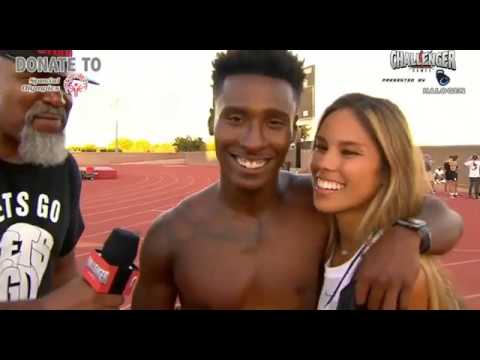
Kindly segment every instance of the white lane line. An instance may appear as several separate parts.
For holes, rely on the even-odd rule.
[[[476,263],[480,262],[480,259],[476,259],[472,260],[458,262],[448,263],[442,264],[445,266],[452,266],[466,264],[472,263]]]
[[[480,297],[480,293],[477,293],[479,294],[475,294],[462,297],[465,299],[471,299],[475,298]]]

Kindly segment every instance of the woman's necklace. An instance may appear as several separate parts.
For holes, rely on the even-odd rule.
[[[365,245],[368,246],[372,245],[383,235],[383,231],[382,230],[375,232],[369,236],[367,241],[363,244],[358,244],[360,245],[354,249],[356,250]],[[342,244],[338,244],[338,249],[341,256],[346,256],[352,253],[352,250],[343,249],[341,245]]]

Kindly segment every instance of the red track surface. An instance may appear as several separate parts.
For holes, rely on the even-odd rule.
[[[461,295],[464,296],[467,307],[471,309],[480,309],[480,226],[479,222],[480,218],[480,200],[469,199],[464,192],[460,198],[451,199],[441,193],[439,196],[448,203],[450,207],[462,215],[464,220],[464,232],[462,237],[455,248],[449,253],[442,258],[442,262],[452,277],[456,288]]]
[[[138,232],[143,237],[155,218],[167,210],[175,206],[183,199],[191,194],[201,190],[218,179],[219,169],[213,166],[151,165],[120,165],[114,167],[118,172],[118,179],[112,180],[84,181],[81,203],[86,229],[76,249],[77,265],[81,269],[89,252],[95,248],[101,248],[112,228],[121,227]],[[446,199],[450,206],[463,215],[465,223],[464,235],[454,250],[442,259],[445,266],[451,273],[459,293],[464,296],[469,308],[480,309],[480,245],[480,233],[477,222],[480,217],[480,200],[460,199]]]

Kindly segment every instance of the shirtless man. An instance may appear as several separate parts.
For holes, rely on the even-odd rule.
[[[221,172],[219,182],[185,200],[175,208],[159,217],[148,231],[141,253],[141,275],[133,297],[132,309],[173,309],[178,295],[185,309],[315,309],[317,305],[329,227],[327,217],[314,209],[311,178],[279,171],[294,137],[295,120],[304,78],[301,62],[288,51],[230,51],[219,55],[214,63],[215,136],[216,150]],[[420,237],[412,230],[396,226],[373,246],[358,275],[357,302],[373,309],[380,308],[392,309],[406,306],[419,269],[419,253]],[[443,253],[452,248],[462,231],[462,219],[436,199],[428,198],[421,215],[429,224],[434,239],[430,252]]]

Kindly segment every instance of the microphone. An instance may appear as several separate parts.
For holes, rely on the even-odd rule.
[[[139,237],[135,234],[127,230],[115,228],[107,239],[102,250],[95,249],[91,252],[83,269],[82,274],[87,283],[98,293],[107,294],[121,294],[129,296],[139,276],[139,269],[133,262],[137,254],[139,242]]]

